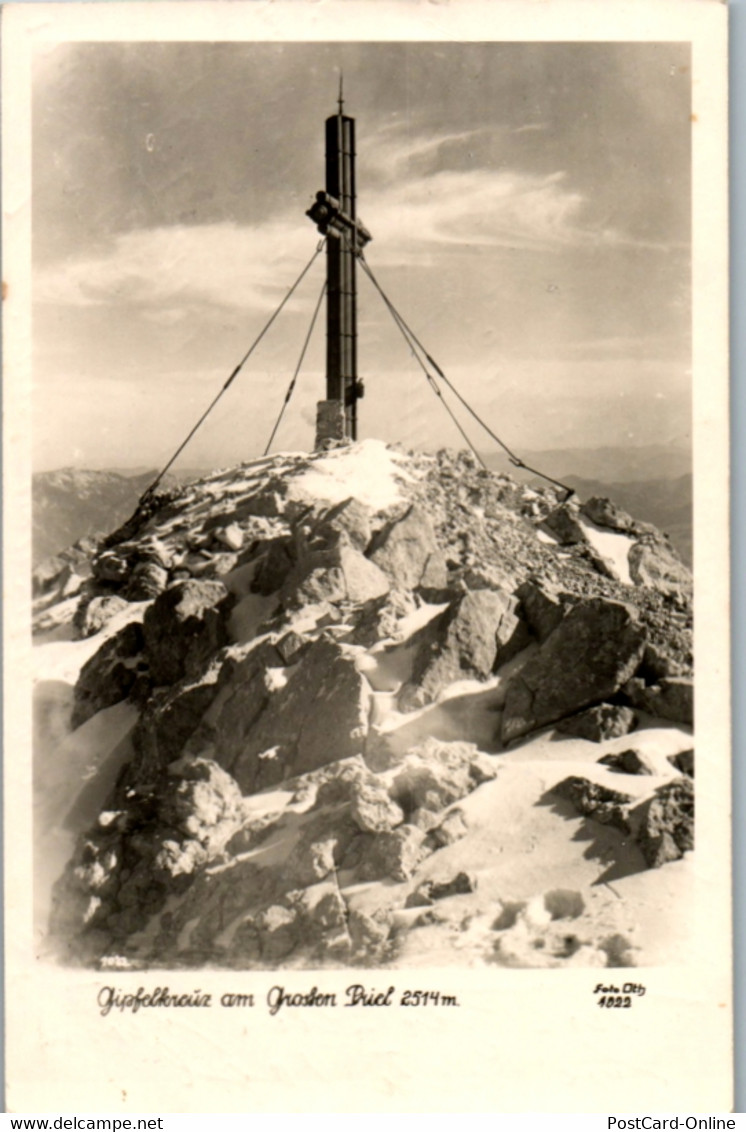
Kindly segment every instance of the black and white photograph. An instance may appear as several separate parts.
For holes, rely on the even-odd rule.
[[[27,972],[86,989],[91,1027],[135,1014],[145,1030],[156,993],[200,999],[213,984],[233,993],[258,978],[263,1011],[288,1019],[339,1007],[418,1007],[422,1026],[444,1027],[486,988],[541,976],[541,988],[581,986],[589,1018],[638,1019],[657,973],[696,969],[710,922],[718,999],[727,985],[729,856],[715,810],[728,800],[727,528],[727,401],[719,252],[725,204],[713,195],[711,260],[696,217],[698,93],[696,36],[662,18],[653,35],[503,34],[386,34],[368,5],[364,36],[332,30],[333,10],[311,34],[296,33],[289,2],[282,33],[227,33],[179,34],[180,4],[147,36],[111,16],[111,34],[28,34],[28,333],[22,383],[28,536],[23,557],[33,644],[22,667],[32,705],[19,806],[28,824],[27,950],[15,943]],[[15,279],[5,267],[6,327]],[[729,1039],[723,1010],[713,1056]]]

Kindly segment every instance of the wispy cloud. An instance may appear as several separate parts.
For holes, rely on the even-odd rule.
[[[309,222],[276,219],[259,226],[239,226],[228,223],[194,226],[167,226],[119,234],[105,250],[44,268],[35,277],[34,298],[39,302],[81,306],[97,306],[114,303],[140,307],[148,318],[168,325],[195,304],[206,303],[228,309],[273,310],[314,250],[314,237]]]
[[[246,227],[228,223],[165,226],[122,233],[103,249],[42,269],[35,278],[35,298],[41,302],[78,306],[124,305],[141,310],[143,317],[166,326],[186,317],[196,305],[231,310],[273,310],[310,255],[318,236],[302,215],[271,216],[265,223]],[[374,235],[374,262],[435,266],[447,251],[460,250],[463,254],[501,248],[548,253],[577,248],[643,246],[609,226],[591,222],[586,197],[571,188],[563,171],[540,175],[505,169],[445,170],[390,179],[362,202],[363,219]],[[424,154],[453,139],[469,136],[454,134],[419,140],[419,152]],[[314,301],[305,287],[295,307]],[[386,159],[395,162],[405,159],[389,151]]]
[[[622,234],[609,227],[594,226],[587,218],[587,203],[583,195],[569,188],[563,171],[543,176],[507,170],[477,170],[468,172],[444,171],[381,190],[366,208],[365,220],[376,238],[376,256],[429,255],[448,246],[505,248],[548,251],[560,250],[575,246],[612,246],[630,242]]]
[[[385,181],[408,176],[408,172],[415,170],[421,175],[437,166],[440,161],[452,162],[469,149],[470,144],[490,133],[496,132],[492,126],[452,133],[412,132],[399,123],[385,125],[367,140],[365,152],[361,156],[361,169],[369,175]]]

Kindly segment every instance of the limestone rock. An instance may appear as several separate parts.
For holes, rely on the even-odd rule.
[[[351,950],[351,941],[347,927],[347,906],[335,882],[323,882],[306,888],[293,902],[294,907],[298,912],[301,929],[301,941],[303,945],[324,958],[344,957]]]
[[[694,847],[694,784],[688,777],[681,777],[658,788],[645,813],[637,835],[637,840],[649,867],[658,867],[668,861],[675,860]]]
[[[560,734],[584,739],[595,742],[600,742],[627,734],[637,726],[637,717],[631,708],[615,704],[603,703],[560,721],[555,730]]]
[[[480,590],[459,595],[443,613],[430,622],[420,634],[411,680],[401,691],[399,701],[401,710],[412,710],[433,701],[446,686],[458,680],[469,678],[487,679],[497,665],[505,662],[529,642],[525,624],[516,616],[517,600],[504,591]]]
[[[416,599],[409,591],[392,590],[387,593],[364,603],[356,616],[354,633],[352,639],[357,644],[369,647],[385,639],[397,639],[401,631],[401,622],[418,607]]]
[[[87,601],[82,599],[73,618],[73,626],[77,636],[84,639],[95,635],[103,629],[116,614],[127,608],[128,602],[123,598],[116,595],[94,596]]]
[[[388,594],[389,582],[385,574],[350,543],[344,534],[334,547],[311,552],[300,560],[288,573],[280,591],[282,600],[297,606],[324,601],[333,602],[348,601],[359,604]]]
[[[297,552],[293,540],[287,537],[276,537],[266,541],[263,545],[262,552],[258,560],[251,587],[253,592],[268,596],[274,593],[281,588],[297,561]]]
[[[262,960],[271,965],[281,962],[294,950],[300,939],[300,927],[299,918],[296,910],[277,904],[269,907],[258,915],[254,921],[259,937]]]
[[[467,835],[468,831],[468,826],[465,815],[460,808],[454,808],[448,812],[441,822],[430,830],[428,840],[436,848],[442,848],[454,843]]]
[[[241,527],[236,523],[232,523],[224,527],[217,527],[214,532],[214,538],[222,545],[226,547],[231,551],[239,551],[243,547],[244,539],[244,533]]]
[[[92,562],[93,575],[97,580],[121,585],[127,580],[130,567],[126,556],[113,550],[106,550],[97,556]]]
[[[351,796],[350,811],[352,819],[362,832],[377,833],[388,831],[403,823],[404,814],[401,808],[390,796],[384,786],[363,781],[355,785]]]
[[[596,702],[610,699],[630,678],[640,663],[646,636],[633,608],[621,603],[595,598],[582,601],[572,609],[541,647],[539,651],[508,684],[502,724],[502,740],[506,743],[548,724],[553,723]]]
[[[356,909],[351,909],[348,914],[347,927],[355,959],[368,965],[384,960],[391,936],[393,920],[391,909],[385,907],[369,913]]]
[[[54,588],[61,574],[66,569],[67,563],[61,555],[56,555],[47,558],[32,570],[32,595],[37,597]]]
[[[674,594],[690,594],[692,587],[692,576],[688,568],[684,565],[670,546],[658,535],[643,537],[630,548],[628,559],[631,580],[637,585],[650,587],[663,593]]]
[[[168,773],[173,785],[164,799],[160,815],[166,823],[173,826],[189,838],[198,841],[211,852],[216,851],[216,830],[223,826],[217,841],[222,845],[235,830],[235,824],[243,818],[242,798],[236,782],[212,760],[198,757],[186,756],[169,765]]]
[[[227,620],[233,600],[221,582],[191,579],[174,585],[160,595],[146,611],[143,623],[146,653],[154,684],[172,684],[186,675],[196,675],[212,655],[228,643]]]
[[[459,742],[442,742],[430,738],[419,747],[411,749],[391,785],[390,793],[407,816],[421,810],[440,811],[460,800],[496,773],[491,765],[485,765],[486,757],[477,752],[474,744]]]
[[[578,812],[603,824],[611,824],[627,835],[630,831],[628,816],[629,807],[634,800],[631,796],[598,784],[579,776],[570,776],[555,786],[552,793],[571,802]]]
[[[183,681],[171,688],[160,691],[148,699],[134,732],[133,741],[141,760],[141,771],[147,777],[151,776],[155,768],[163,768],[183,753],[186,745],[201,725],[206,712],[214,700],[218,690],[217,681],[213,678],[193,682]]]
[[[99,711],[112,706],[127,697],[138,675],[136,667],[132,662],[143,650],[143,635],[141,625],[131,622],[103,644],[82,668],[75,687],[74,704],[71,723],[73,730],[79,727]]]
[[[322,638],[312,644],[288,673],[286,685],[271,694],[261,688],[262,672],[255,658],[235,671],[223,708],[216,721],[216,759],[234,774],[243,791],[247,793],[363,752],[368,725],[370,692],[364,679],[355,667],[354,659],[336,643]]]
[[[419,588],[438,591],[447,585],[447,570],[445,561],[438,545],[430,518],[420,506],[412,505],[403,517],[389,524],[373,538],[368,551],[368,556],[387,576],[397,589],[412,590]]]
[[[337,839],[331,836],[321,839],[317,833],[313,838],[307,835],[301,838],[288,858],[286,864],[287,876],[296,884],[303,887],[314,884],[328,877],[335,870],[335,851],[337,847]]]
[[[609,754],[598,760],[602,763],[624,773],[634,775],[654,775],[659,773],[654,761],[643,752],[635,749],[630,749],[622,752]]]
[[[469,894],[475,891],[477,886],[475,878],[464,872],[460,872],[448,880],[444,881],[427,880],[423,882],[406,898],[405,907],[411,907],[432,905],[435,901],[445,899],[449,897]]]
[[[679,772],[692,778],[695,776],[694,767],[694,749],[690,749],[668,757],[668,760]]]
[[[607,498],[603,497],[592,497],[580,505],[580,512],[592,522],[598,526],[626,534],[637,534],[641,527],[630,515]]]
[[[126,588],[126,596],[128,601],[144,601],[156,597],[165,590],[169,579],[168,570],[156,562],[152,561],[142,561],[135,564]]]
[[[377,880],[388,878],[398,881],[408,880],[421,862],[428,854],[424,832],[410,825],[403,825],[392,831],[378,834],[371,838],[367,852],[358,870],[359,880]]]
[[[561,595],[558,591],[538,578],[529,578],[519,586],[516,592],[525,619],[530,629],[541,644],[562,621],[568,607],[565,595]]]
[[[654,716],[689,725],[693,725],[694,695],[693,678],[681,676],[662,679],[659,684],[647,686],[639,678],[631,679],[624,685],[624,693],[634,706]]]
[[[349,498],[333,507],[321,515],[314,530],[314,535],[328,539],[328,531],[339,531],[344,532],[352,546],[356,549],[364,552],[371,541],[372,535],[372,515],[370,509],[359,501],[353,498]]]
[[[556,538],[564,545],[569,545],[588,542],[587,536],[579,520],[579,507],[575,499],[561,504],[548,514],[540,525]]]
[[[284,666],[292,665],[298,661],[303,653],[310,643],[307,639],[291,630],[275,643],[275,647]]]

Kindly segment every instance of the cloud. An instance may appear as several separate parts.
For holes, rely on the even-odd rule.
[[[240,226],[233,223],[164,226],[121,233],[102,249],[43,268],[35,276],[35,299],[40,302],[87,307],[111,304],[141,310],[143,317],[166,326],[189,317],[196,307],[271,313],[312,254],[317,235],[302,215],[271,216],[262,224]],[[563,171],[540,175],[505,169],[444,170],[392,180],[367,197],[363,219],[374,235],[373,263],[384,265],[404,263],[437,267],[444,254],[455,249],[467,253],[494,247],[544,252],[641,244],[608,227],[589,222],[585,197],[569,187]],[[461,134],[419,140],[419,153],[426,153]],[[315,301],[305,285],[291,303],[298,310]],[[404,160],[392,150],[386,160]]]
[[[444,170],[431,176],[411,179],[405,184],[388,188],[378,193],[366,208],[365,221],[376,239],[376,258],[418,254],[460,245],[550,251],[577,246],[617,245],[626,242],[622,235],[607,227],[595,227],[584,219],[585,197],[567,187],[565,173],[557,172],[542,176],[507,170],[478,170],[461,172]]]
[[[449,158],[451,162],[468,148],[469,144],[478,137],[484,138],[486,134],[496,132],[491,126],[450,133],[410,133],[401,122],[383,126],[367,140],[365,152],[361,156],[361,168],[366,175],[386,182],[406,176],[408,170],[415,169],[424,174],[442,159]]]
[[[195,305],[209,304],[228,309],[256,309],[269,312],[275,308],[312,254],[316,240],[309,221],[273,219],[260,226],[240,226],[230,223],[189,226],[173,225],[122,233],[100,252],[60,262],[36,272],[33,295],[37,302],[77,306],[126,305],[142,309],[147,318],[167,325],[187,315]]]

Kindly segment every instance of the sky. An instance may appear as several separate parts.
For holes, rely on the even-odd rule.
[[[34,469],[162,466],[224,382],[315,250],[319,237],[304,213],[323,184],[324,119],[335,111],[340,70],[344,74],[345,112],[356,118],[358,214],[374,237],[365,258],[396,306],[453,383],[514,450],[689,443],[691,423],[690,170],[690,58],[687,44],[407,43],[71,43],[41,48],[35,59],[33,115]],[[321,255],[242,373],[179,460],[184,467],[224,467],[262,453],[283,401],[325,276]],[[358,272],[358,364],[367,392],[359,407],[360,433],[421,448],[464,445],[368,280]],[[320,317],[273,450],[312,448],[316,402],[324,396],[325,321]],[[478,448],[490,450],[490,438],[461,416]]]

